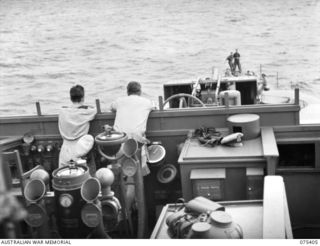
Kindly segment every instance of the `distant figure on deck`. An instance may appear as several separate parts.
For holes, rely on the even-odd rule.
[[[80,85],[75,85],[70,90],[70,98],[73,105],[62,107],[59,113],[59,117],[58,121],[59,129],[61,135],[63,139],[63,143],[60,151],[59,160],[59,167],[66,166],[70,160],[77,161],[81,157],[86,155],[90,151],[93,146],[94,142],[94,137],[88,134],[90,125],[90,121],[93,120],[97,112],[95,108],[88,106],[84,105],[84,88]]]
[[[237,51],[233,54],[234,62],[234,71],[235,73],[237,66],[239,70],[239,73],[241,73],[241,69],[240,58],[240,52],[239,54],[238,49],[235,50]]]
[[[261,75],[261,77],[262,81],[264,90],[267,91],[271,89],[269,88],[268,85],[266,78],[266,76],[263,72]]]
[[[249,69],[246,73],[246,75],[251,76],[255,76],[255,73],[253,71],[249,71]]]
[[[227,60],[232,74],[233,74],[234,70],[234,59],[233,52],[229,53],[231,54],[225,59]]]
[[[151,100],[148,99],[141,96],[141,87],[140,83],[132,81],[128,83],[127,88],[127,96],[116,99],[111,105],[111,111],[116,112],[116,115],[114,125],[114,129],[117,131],[125,132],[129,138],[133,138],[138,142],[140,146],[147,144],[149,142],[146,138],[145,134],[146,130],[147,122],[149,114],[155,107]],[[142,172],[146,175],[148,171],[146,163],[142,163]]]

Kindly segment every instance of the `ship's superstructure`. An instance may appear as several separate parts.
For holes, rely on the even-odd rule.
[[[4,187],[17,197],[27,212],[23,220],[15,224],[15,233],[1,236],[6,237],[14,236],[24,238],[40,237],[55,238],[177,238],[221,238],[221,227],[226,226],[232,232],[230,237],[241,238],[310,238],[319,236],[320,204],[319,192],[320,148],[320,125],[300,125],[299,90],[294,90],[286,102],[276,103],[264,102],[261,96],[267,85],[254,75],[220,77],[215,71],[212,77],[191,82],[181,81],[164,84],[164,98],[159,96],[159,109],[150,112],[146,135],[152,144],[148,147],[150,175],[142,177],[139,157],[139,146],[120,132],[101,130],[104,125],[113,125],[115,114],[110,112],[101,112],[98,99],[97,104],[98,114],[91,124],[90,133],[96,140],[93,150],[79,163],[70,162],[70,166],[58,168],[58,157],[62,142],[59,132],[57,115],[43,115],[37,103],[37,116],[0,117],[0,146],[2,154],[1,171],[5,181]],[[90,169],[89,162],[94,164],[94,170]],[[7,219],[2,225],[7,226]]]

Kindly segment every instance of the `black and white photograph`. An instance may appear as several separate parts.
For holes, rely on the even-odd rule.
[[[115,243],[144,244],[208,244],[268,245],[276,243],[295,245],[318,245],[320,232],[320,0],[242,0],[238,1],[226,0],[0,0],[0,245],[103,245],[115,238]]]

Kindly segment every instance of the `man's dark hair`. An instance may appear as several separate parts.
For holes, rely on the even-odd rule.
[[[128,83],[127,88],[127,93],[128,95],[135,94],[140,95],[141,93],[141,86],[139,82],[132,81]]]
[[[81,102],[81,101],[84,96],[84,88],[80,85],[75,85],[77,86],[73,86],[70,90],[70,98],[72,102]]]

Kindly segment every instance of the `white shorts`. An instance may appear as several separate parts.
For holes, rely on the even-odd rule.
[[[59,167],[67,166],[70,161],[71,160],[76,161],[87,154],[92,148],[94,144],[94,139],[92,135],[87,134],[75,140],[68,140],[64,139],[63,142],[60,152],[59,157]]]

